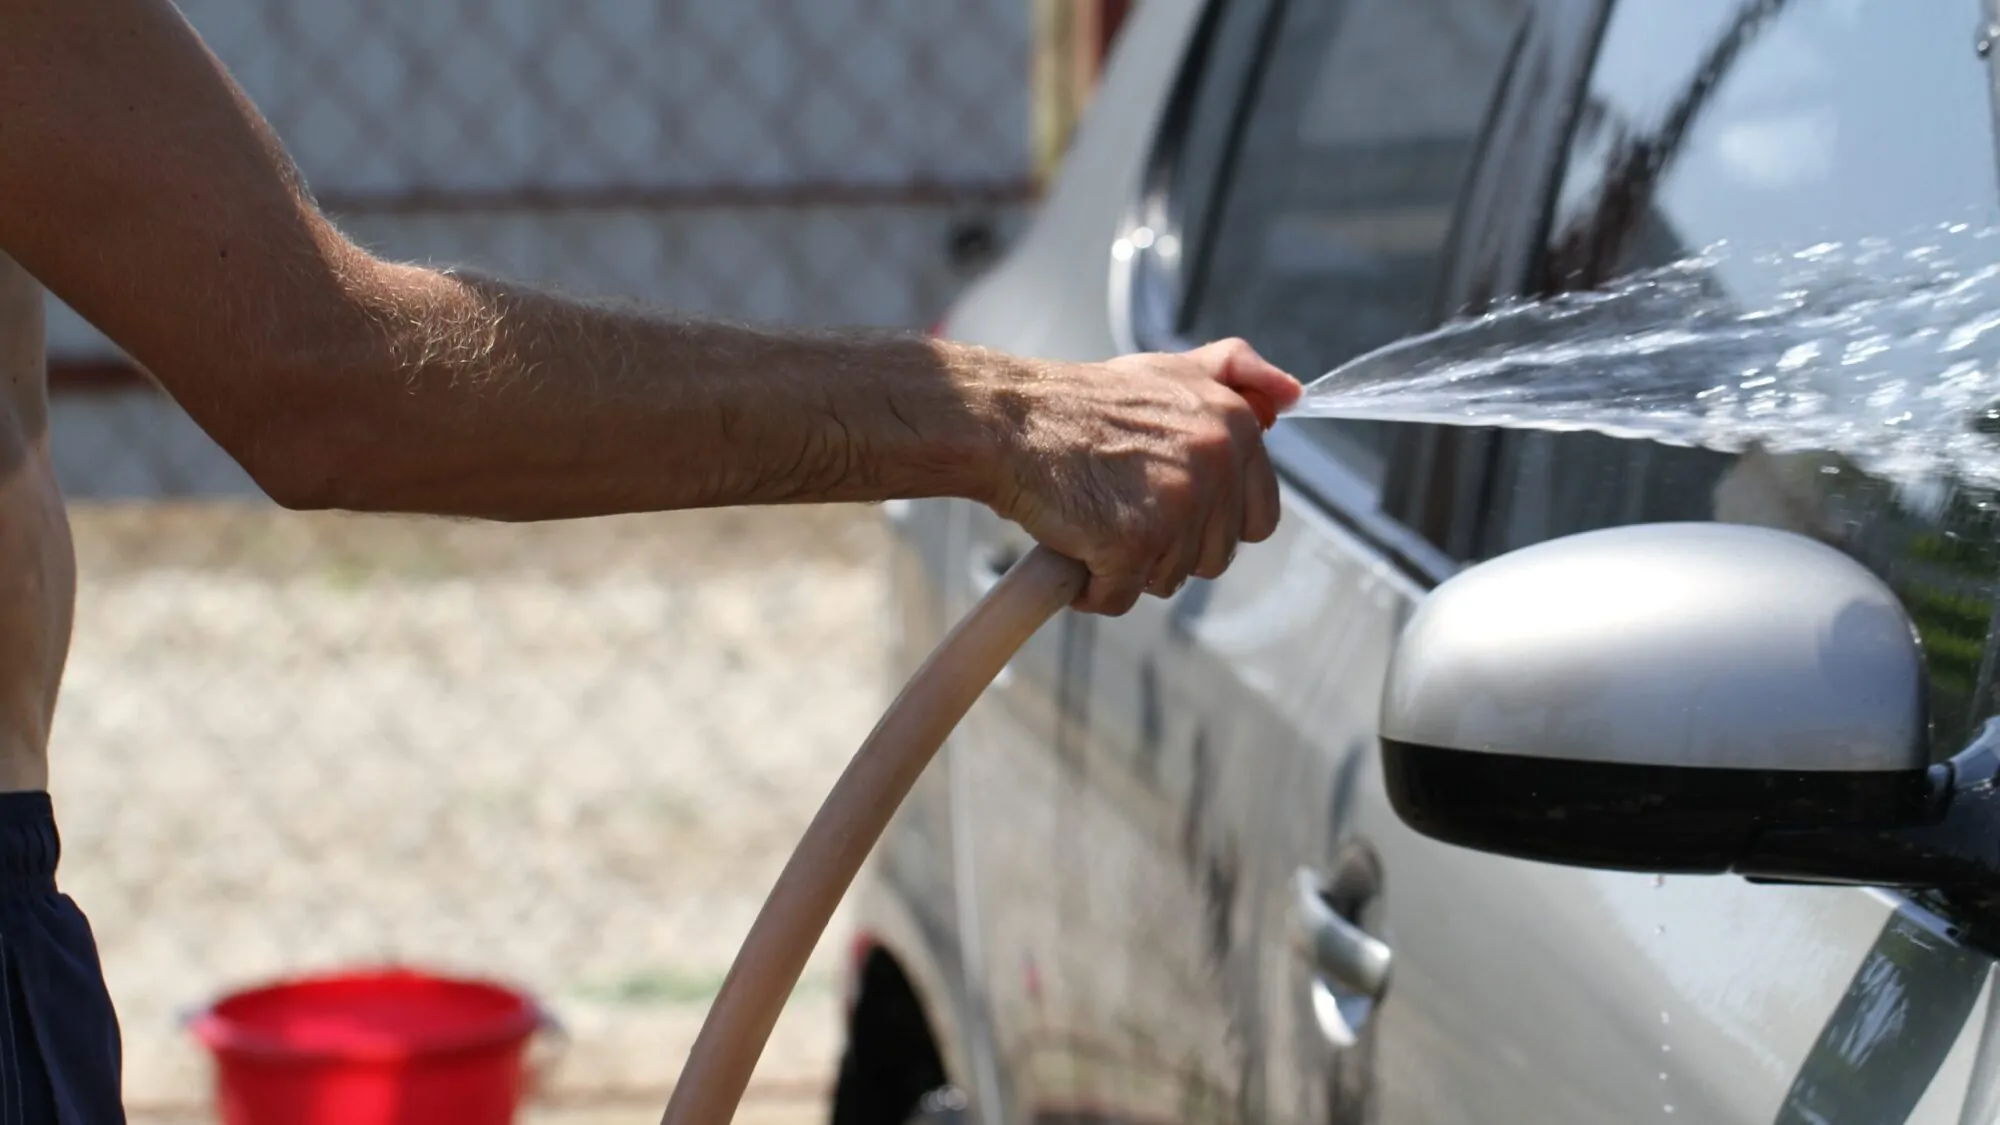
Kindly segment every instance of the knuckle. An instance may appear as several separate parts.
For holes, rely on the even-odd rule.
[[[1227,434],[1232,442],[1240,443],[1261,437],[1262,426],[1255,412],[1241,394],[1220,382],[1211,382],[1204,390],[1204,405],[1211,421],[1216,428]]]
[[[1218,344],[1218,359],[1222,368],[1239,367],[1257,359],[1257,354],[1251,344],[1243,337],[1228,337]]]
[[[1101,584],[1108,588],[1129,582],[1139,565],[1129,556],[1122,552],[1118,552],[1104,559],[1101,565],[1095,572],[1094,584]]]
[[[1113,568],[1122,572],[1134,569],[1155,555],[1161,542],[1165,537],[1162,521],[1136,513],[1127,517],[1113,529],[1118,541],[1110,547],[1108,563]]]
[[[1210,462],[1233,457],[1236,446],[1236,437],[1227,423],[1219,420],[1203,427],[1192,436],[1189,443],[1191,452],[1199,461]]]
[[[1157,575],[1170,569],[1180,549],[1184,533],[1184,524],[1164,524],[1149,529],[1141,538],[1135,541],[1133,573],[1142,578],[1149,573]]]
[[[1094,571],[1080,604],[1081,608],[1092,613],[1102,613],[1116,602],[1129,582],[1121,573]]]
[[[1146,523],[1158,534],[1168,534],[1171,526],[1186,520],[1196,508],[1198,473],[1191,467],[1179,467],[1162,475],[1155,485],[1152,498],[1152,511]]]
[[[1261,524],[1258,535],[1252,542],[1262,542],[1274,535],[1282,519],[1282,509],[1274,504]]]
[[[1204,579],[1212,580],[1220,577],[1232,563],[1237,545],[1237,537],[1233,535],[1211,546],[1205,552],[1194,574]]]
[[[1232,394],[1225,418],[1233,439],[1238,446],[1246,451],[1261,446],[1263,439],[1263,424],[1256,411],[1239,395]]]
[[[1130,611],[1136,604],[1143,591],[1136,585],[1126,585],[1117,588],[1106,600],[1100,612],[1108,617],[1121,617]]]

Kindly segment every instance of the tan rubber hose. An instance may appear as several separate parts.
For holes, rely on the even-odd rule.
[[[776,1021],[834,911],[892,815],[947,736],[995,676],[1041,625],[1080,594],[1089,576],[1083,565],[1039,546],[1008,571],[940,643],[891,704],[825,799],[764,903],[712,1005],[663,1115],[662,1125],[725,1125],[733,1116]]]

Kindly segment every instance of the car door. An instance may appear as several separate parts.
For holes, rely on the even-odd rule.
[[[1001,1094],[989,1101],[1011,1120],[1228,1121],[1298,1116],[1271,1106],[1269,1004],[1312,1005],[1318,975],[1291,957],[1295,875],[1307,871],[1313,900],[1368,917],[1367,856],[1332,853],[1327,802],[1367,752],[1383,654],[1416,587],[1408,573],[1445,558],[1381,513],[1391,431],[1379,426],[1285,423],[1291,472],[1285,523],[1274,540],[1244,552],[1230,575],[1109,621],[1064,614],[1027,649],[963,727],[951,760],[962,794],[978,942]],[[1440,255],[1485,112],[1526,3],[1492,3],[1434,44],[1428,34],[1454,5],[1272,3],[1209,4],[1160,129],[1153,170],[1112,257],[1135,271],[1113,279],[1115,321],[1150,347],[1175,347],[1183,333],[1248,335],[1283,363],[1328,363],[1430,324]],[[967,511],[967,602],[1026,547],[1018,532],[983,512]],[[1174,324],[1141,326],[1127,316],[1141,308],[1169,308]],[[1401,102],[1411,107],[1399,131],[1373,127]],[[1290,798],[1309,789],[1317,807],[1299,817]],[[1345,19],[1370,33],[1337,38]],[[1282,192],[1268,192],[1270,172],[1285,172]]]
[[[1103,793],[1156,855],[1178,859],[1182,900],[1110,877],[1097,883],[1103,934],[1133,969],[1099,985],[1095,1021],[1121,1058],[1140,1058],[1184,1016],[1214,1030],[1210,1069],[1231,1081],[1237,1120],[1309,1122],[1364,1120],[1376,1103],[1374,999],[1333,952],[1384,937],[1385,908],[1400,894],[1371,839],[1344,833],[1373,760],[1376,703],[1389,647],[1415,598],[1454,564],[1400,519],[1416,466],[1439,444],[1415,429],[1375,423],[1282,421],[1270,439],[1285,480],[1285,519],[1272,541],[1244,551],[1227,575],[1098,625],[1092,651],[1089,789]],[[1207,53],[1190,58],[1180,113],[1170,114],[1126,236],[1125,318],[1134,345],[1155,348],[1238,334],[1301,377],[1435,324],[1458,217],[1492,108],[1518,57],[1532,7],[1526,0],[1352,0],[1224,4]],[[1125,1093],[1135,1121],[1145,1109],[1134,1080]],[[1166,795],[1148,820],[1141,793]]]
[[[1096,752],[1084,752],[1095,714],[1090,659],[1099,621],[1065,611],[1029,642],[962,721],[944,754],[953,810],[953,861],[965,981],[968,1064],[962,1074],[978,1119],[993,1122],[1116,1120],[1121,1089],[1170,1090],[1171,1119],[1201,1114],[1204,1106],[1235,1105],[1235,1069],[1211,1066],[1215,1054],[1188,1045],[1214,1041],[1216,992],[1169,990],[1161,994],[1160,1047],[1141,1058],[1170,1057],[1173,1063],[1134,1079],[1127,1055],[1108,1048],[1095,980],[1129,970],[1122,947],[1103,938],[1112,914],[1100,909],[1095,888],[1122,871],[1137,885],[1159,887],[1161,904],[1188,902],[1190,887],[1161,877],[1176,861],[1103,809],[1103,793],[1082,783]],[[1130,20],[1053,191],[1015,251],[954,310],[948,330],[960,338],[1052,358],[1103,359],[1116,350],[1104,312],[1105,281],[1117,226],[1182,54],[1212,26],[1201,0],[1149,0]],[[1020,530],[972,504],[953,503],[958,557],[950,565],[948,615],[961,615],[1030,544]],[[1201,907],[1164,905],[1160,935],[1198,944],[1199,934],[1182,923]]]
[[[1395,955],[1395,982],[1374,1023],[1380,1119],[1402,1122],[1699,1120],[1705,1122],[1938,1122],[1988,1120],[1993,1089],[1988,956],[1957,941],[1960,928],[1940,904],[1869,889],[1760,886],[1732,878],[1663,877],[1567,869],[1489,856],[1419,838],[1400,825],[1372,774],[1339,832],[1376,845],[1388,887],[1382,923]],[[1525,227],[1525,255],[1487,244],[1462,276],[1523,263],[1510,289],[1543,292],[1595,284],[1706,249],[1709,285],[1751,306],[1783,299],[1768,254],[1833,253],[1864,244],[1920,254],[1958,223],[1989,227],[1996,215],[1985,77],[1966,39],[1978,5],[1621,0],[1611,6],[1574,112],[1543,110],[1563,119],[1548,207]],[[1509,431],[1474,441],[1412,520],[1466,562],[1593,526],[1678,519],[1723,519],[1786,527],[1845,547],[1898,586],[1926,638],[1940,757],[1957,750],[1992,710],[1992,523],[1974,497],[1922,505],[1834,458],[1731,456],[1597,436]],[[1498,171],[1519,178],[1541,158],[1534,152],[1495,153]],[[1495,145],[1540,143],[1526,126]],[[1718,371],[1718,383],[1756,374]],[[1506,183],[1475,186],[1505,197]]]

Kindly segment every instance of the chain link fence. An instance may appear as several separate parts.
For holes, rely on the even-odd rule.
[[[83,588],[53,750],[53,786],[66,831],[65,885],[93,917],[127,1037],[127,1094],[137,1120],[199,1119],[207,1112],[209,1072],[175,1015],[230,989],[280,975],[392,961],[504,977],[545,998],[572,1033],[537,1113],[653,1120],[739,939],[797,834],[885,699],[882,531],[868,509],[713,512],[525,526],[281,513],[169,402],[139,381],[120,382],[117,351],[52,302],[53,444],[73,513]],[[1017,230],[1033,194],[1030,88],[1036,21],[1028,0],[330,0],[181,0],[184,12],[279,130],[321,202],[347,231],[379,252],[743,320],[924,327]],[[838,924],[777,1033],[752,1097],[789,1097],[814,1118],[838,1047]]]

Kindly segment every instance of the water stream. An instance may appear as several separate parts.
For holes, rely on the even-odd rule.
[[[1906,238],[1820,244],[1781,254],[1744,255],[1723,247],[1616,282],[1602,289],[1507,305],[1361,356],[1311,383],[1292,415],[1573,430],[1736,452],[1755,446],[1774,452],[1835,452],[1870,473],[1894,480],[1947,479],[1972,487],[2000,487],[2000,232],[1953,224]]]

